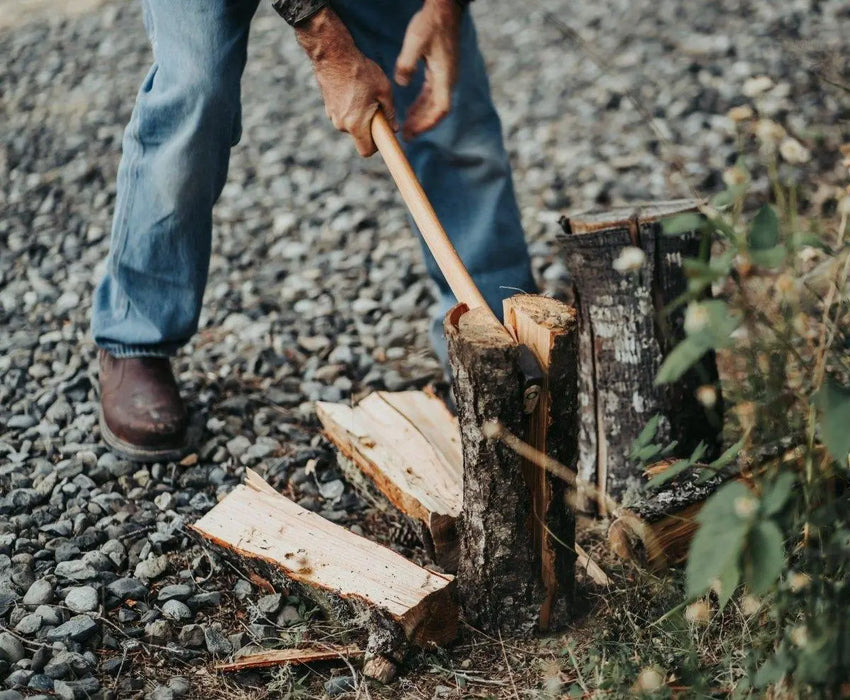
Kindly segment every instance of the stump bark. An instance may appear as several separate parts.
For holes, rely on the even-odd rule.
[[[461,304],[448,313],[445,326],[453,372],[463,455],[463,505],[460,527],[460,553],[457,582],[466,620],[488,631],[558,627],[568,619],[574,581],[574,520],[563,495],[564,485],[526,461],[504,444],[487,436],[485,426],[494,421],[569,465],[574,462],[577,437],[577,391],[575,370],[576,328],[573,312],[566,306],[542,297],[525,297],[505,307],[524,319],[520,337],[540,341],[528,343],[544,367],[544,390],[532,417],[522,410],[526,380],[522,367],[520,345],[511,334],[480,309],[468,310]]]
[[[688,288],[682,264],[683,259],[700,257],[702,240],[698,231],[675,237],[663,236],[661,222],[665,217],[695,209],[695,201],[679,200],[641,207],[572,216],[561,221],[565,233],[560,237],[574,285],[575,302],[579,313],[580,402],[581,406],[578,475],[620,503],[628,491],[641,488],[640,470],[629,458],[632,443],[653,415],[663,415],[656,440],[666,442],[678,440],[677,455],[687,456],[701,440],[707,442],[709,458],[718,452],[721,402],[709,411],[696,399],[696,389],[703,384],[719,385],[715,354],[709,353],[676,383],[657,386],[653,383],[664,356],[684,337],[684,306],[666,314],[664,310]],[[642,249],[646,261],[640,269],[623,274],[615,270],[613,264],[624,248],[632,246]],[[604,500],[581,503],[582,509],[607,513]]]

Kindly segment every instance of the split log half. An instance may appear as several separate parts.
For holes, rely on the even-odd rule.
[[[505,324],[514,334],[518,343],[527,346],[534,354],[542,370],[544,384],[537,404],[528,421],[527,442],[540,452],[575,470],[577,455],[578,428],[577,327],[575,309],[553,299],[534,295],[518,295],[504,301]],[[533,513],[528,526],[533,530],[535,551],[539,558],[540,576],[546,592],[540,611],[539,626],[543,631],[567,621],[573,597],[575,554],[575,521],[573,511],[566,506],[567,483],[548,472],[533,461],[523,459],[523,470],[527,486],[531,492]]]
[[[696,389],[703,384],[717,385],[718,374],[714,354],[709,353],[677,382],[655,387],[654,380],[665,355],[684,337],[684,309],[680,307],[669,316],[662,311],[686,290],[687,282],[682,266],[682,258],[696,258],[701,252],[701,235],[697,232],[674,237],[663,236],[660,222],[668,216],[696,209],[695,201],[679,200],[606,212],[581,214],[561,219],[565,234],[560,238],[574,283],[574,293],[579,315],[580,396],[581,410],[578,475],[619,502],[630,489],[641,489],[641,472],[628,456],[634,440],[652,417],[660,413],[663,417],[658,433],[658,440],[678,442],[677,455],[688,455],[701,440],[709,446],[709,458],[718,452],[721,426],[720,404],[708,411],[696,400]],[[612,266],[622,250],[630,245],[642,249],[646,261],[640,269],[623,275]],[[584,509],[606,513],[605,502],[581,504]]]
[[[340,404],[317,402],[316,411],[326,435],[371,481],[397,509],[416,522],[427,550],[437,564],[448,572],[457,569],[458,547],[456,520],[462,509],[462,459],[457,421],[439,398],[417,391],[395,393],[379,392],[368,395],[353,408]]]
[[[543,624],[559,625],[568,610],[574,570],[574,523],[564,498],[551,498],[560,487],[532,470],[519,454],[485,433],[485,425],[494,421],[516,435],[526,435],[530,423],[523,409],[525,384],[518,343],[485,313],[459,305],[448,313],[445,323],[463,451],[463,506],[461,522],[458,587],[467,620],[489,631],[504,629],[517,630]],[[557,415],[559,419],[545,448],[571,463],[569,437],[562,437],[564,449],[553,447],[558,430],[574,431],[577,424],[575,414],[576,388],[569,385],[574,372],[563,371],[565,385],[559,388],[552,383],[562,372],[554,367],[555,359],[574,362],[569,356],[569,328],[555,331],[556,323],[549,329],[542,329],[537,348],[544,357],[550,352],[549,390],[555,399],[538,404],[541,436]],[[532,302],[518,302],[512,307],[528,326],[545,320],[545,314],[538,314]],[[551,526],[556,527],[555,537],[545,529]],[[536,296],[544,306],[550,301]]]
[[[393,551],[355,534],[301,507],[278,493],[255,473],[249,471],[245,485],[238,486],[191,527],[195,532],[244,565],[258,568],[263,576],[284,586],[295,584],[342,624],[354,630],[368,630],[370,635],[367,650],[396,658],[407,642],[422,646],[447,644],[456,637],[458,608],[453,599],[454,578],[421,568]]]

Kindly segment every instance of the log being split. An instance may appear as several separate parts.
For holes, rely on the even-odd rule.
[[[418,391],[393,393],[377,392],[369,395],[353,407],[340,404],[317,402],[316,411],[327,436],[399,511],[414,521],[429,554],[440,567],[449,572],[456,571],[458,560],[458,542],[456,524],[462,505],[462,457],[457,422],[440,399]]]
[[[447,644],[456,637],[458,609],[453,599],[454,577],[425,570],[396,553],[355,534],[301,507],[278,493],[250,469],[245,484],[238,486],[191,528],[226,554],[243,564],[257,569],[261,575],[283,587],[298,587],[338,621],[354,632],[366,630],[370,634],[366,648],[369,654],[397,658],[408,643],[423,646]]]
[[[454,378],[463,453],[463,506],[460,531],[459,592],[467,620],[487,630],[523,628],[535,623],[544,628],[561,625],[568,617],[573,586],[574,562],[574,521],[563,496],[563,485],[523,460],[517,453],[484,433],[484,426],[494,420],[516,435],[534,434],[534,443],[566,465],[574,466],[577,435],[577,393],[575,369],[576,333],[574,312],[568,307],[545,297],[523,296],[508,303],[508,327],[536,353],[546,375],[544,390],[531,423],[522,408],[525,388],[518,342],[480,310],[458,305],[447,316],[445,326]]]
[[[576,215],[562,220],[565,235],[560,238],[572,278],[580,328],[580,384],[581,416],[578,473],[583,480],[595,485],[619,502],[629,489],[640,489],[642,480],[639,469],[628,456],[634,440],[652,417],[658,414],[664,416],[656,438],[660,441],[678,440],[679,455],[689,454],[701,440],[709,446],[709,457],[719,446],[721,404],[708,411],[696,400],[695,391],[702,384],[717,385],[717,369],[714,354],[709,353],[677,382],[655,387],[654,380],[664,356],[684,337],[682,306],[668,316],[662,311],[688,288],[682,265],[682,259],[700,257],[701,236],[698,232],[672,237],[662,235],[661,220],[674,214],[695,210],[695,201],[679,200],[634,208]],[[642,249],[646,260],[639,269],[625,275],[614,269],[614,262],[626,246]],[[581,508],[606,513],[605,502],[584,502]]]

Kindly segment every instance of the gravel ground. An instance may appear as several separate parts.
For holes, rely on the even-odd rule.
[[[350,490],[318,432],[311,401],[355,398],[371,388],[403,389],[440,379],[440,370],[427,345],[428,308],[434,301],[404,212],[378,158],[363,162],[326,121],[308,66],[285,26],[265,7],[255,21],[244,87],[244,137],[233,153],[230,178],[215,214],[215,243],[201,332],[175,363],[195,416],[198,450],[182,463],[138,467],[110,455],[98,441],[95,351],[88,334],[89,302],[106,252],[121,134],[150,57],[136,4],[113,4],[72,18],[27,16],[26,23],[0,32],[0,411],[0,679],[0,700],[54,692],[58,697],[261,697],[275,692],[268,675],[250,674],[236,683],[205,672],[210,656],[227,656],[245,645],[299,634],[310,611],[302,600],[271,596],[207,554],[189,538],[185,528],[239,481],[247,465],[306,507],[405,551],[399,527]],[[567,273],[557,257],[556,222],[561,212],[718,190],[723,169],[736,158],[736,136],[728,109],[749,101],[741,92],[748,77],[769,74],[776,84],[756,100],[760,114],[777,120],[814,152],[809,174],[821,187],[811,204],[829,207],[829,188],[842,177],[837,145],[850,139],[850,76],[845,58],[850,40],[850,13],[844,0],[733,1],[627,0],[593,3],[540,0],[517,14],[515,2],[482,0],[474,7],[513,163],[521,207],[541,284],[549,293],[562,293]],[[578,31],[586,44],[577,43],[546,11]],[[326,691],[344,691],[347,682],[331,679]],[[404,693],[428,697],[407,680]]]

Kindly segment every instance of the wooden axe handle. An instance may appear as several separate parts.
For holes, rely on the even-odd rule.
[[[490,308],[472,279],[438,219],[436,214],[415,174],[383,112],[379,109],[375,114],[371,123],[371,132],[376,145],[429,249],[433,255],[448,284],[458,301],[467,305],[470,309],[479,307]]]

